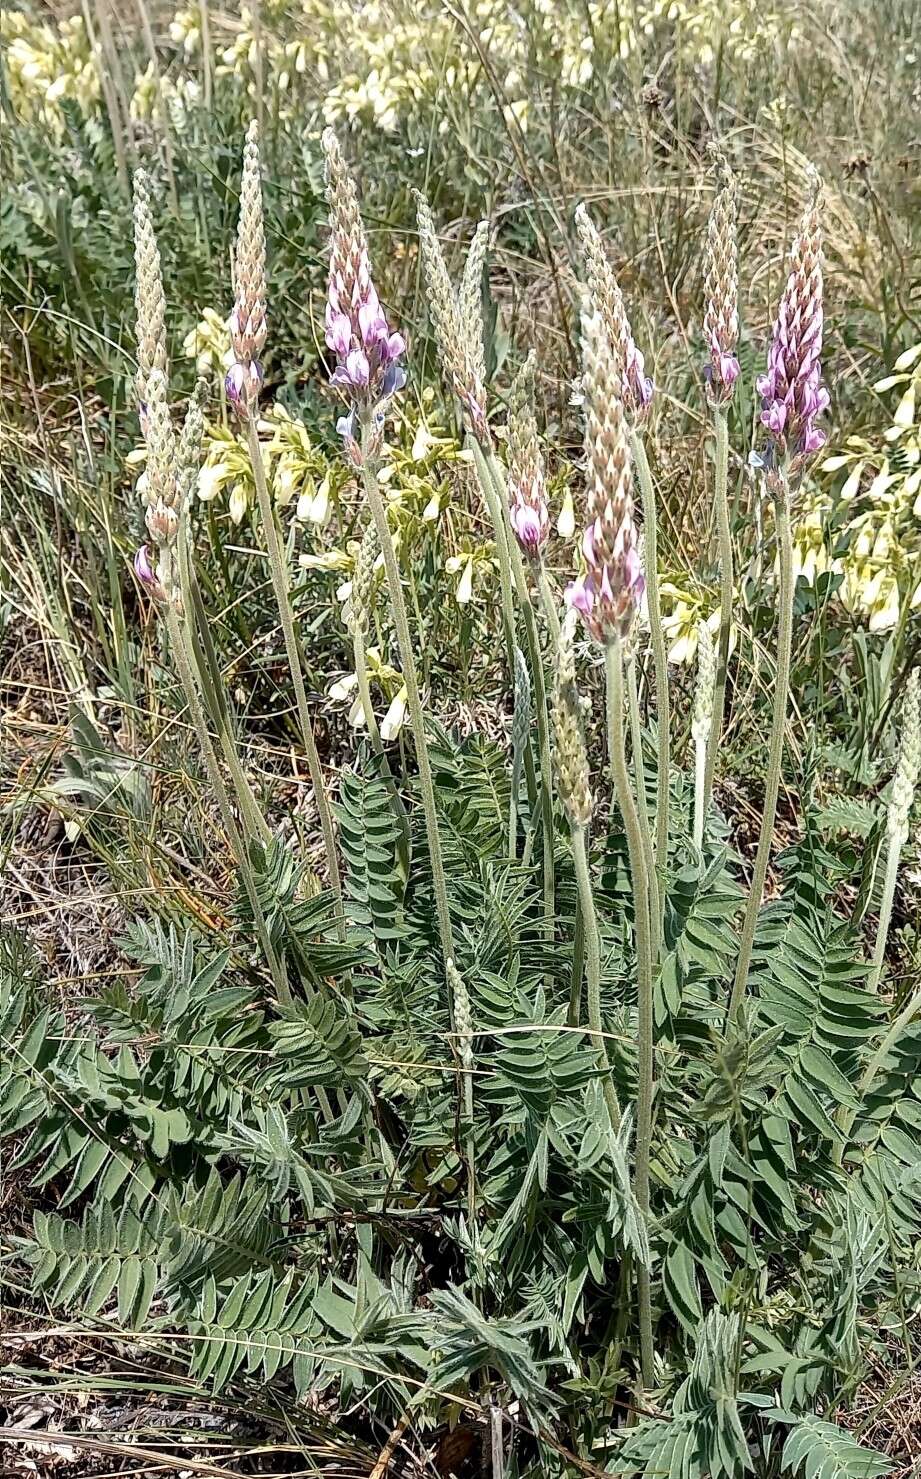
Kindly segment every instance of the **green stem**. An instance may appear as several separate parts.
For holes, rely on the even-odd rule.
[[[185,632],[174,608],[170,607],[167,613],[167,623],[173,652],[191,718],[227,836],[234,854],[253,914],[257,934],[271,972],[278,998],[283,1005],[291,1005],[292,997],[284,967],[271,941],[244,843],[235,820],[196,686]]]
[[[331,811],[310,718],[288,589],[287,573],[266,480],[255,415],[247,418],[247,438],[257,496],[269,559],[272,582],[280,617],[288,664],[294,689],[300,729],[320,822],[330,883],[335,899],[339,937],[344,937],[344,914],[341,883]]]
[[[771,849],[781,775],[791,658],[794,584],[792,543],[790,529],[787,486],[785,480],[778,485],[775,502],[780,571],[779,594],[778,641],[772,719],[761,826],[750,891],[743,922],[737,967],[726,1019],[731,1022],[738,1016],[747,984],[757,920],[761,903]]]
[[[621,1120],[620,1109],[612,1077],[604,1035],[601,1008],[601,958],[600,939],[590,877],[585,826],[573,825],[571,831],[573,858],[582,916],[585,950],[585,970],[587,989],[588,1027],[592,1035],[602,1077],[602,1087],[612,1128],[615,1132],[619,1129]]]
[[[711,799],[716,758],[720,741],[726,688],[734,585],[733,553],[728,496],[728,412],[726,407],[718,406],[714,413],[715,442],[714,501],[718,531],[720,574],[720,621],[714,701],[706,759],[703,798],[703,811],[705,817]]]
[[[585,937],[584,916],[581,893],[577,891],[573,935],[573,952],[570,982],[570,1000],[566,1023],[571,1027],[578,1027],[581,1023],[581,997],[585,952]]]
[[[211,721],[217,733],[222,753],[233,783],[245,832],[249,838],[267,844],[272,840],[271,830],[259,807],[243,769],[235,739],[229,707],[210,633],[200,591],[191,562],[188,539],[188,509],[183,509],[177,545],[180,589],[185,616],[184,625],[188,653]]]
[[[625,662],[627,680],[628,708],[638,803],[638,810],[644,859],[649,883],[649,920],[652,961],[657,961],[659,952],[658,932],[661,916],[658,881],[649,815],[635,660],[632,654]]]
[[[655,860],[662,885],[658,928],[662,928],[661,909],[664,904],[668,854],[670,780],[670,701],[667,651],[661,616],[657,555],[657,519],[655,493],[644,443],[636,431],[631,436],[631,448],[640,488],[644,522],[646,592],[656,685],[658,749]]]
[[[539,589],[543,611],[554,645],[559,644],[560,632],[560,620],[557,606],[545,567],[541,564],[539,576]]]
[[[648,921],[650,895],[642,841],[641,827],[627,769],[623,725],[624,693],[622,649],[616,638],[606,649],[608,744],[615,786],[624,822],[633,884],[636,939],[638,1027],[637,1036],[638,1075],[637,1116],[634,1186],[638,1205],[648,1222],[650,1210],[650,1162],[654,1084],[654,1021],[652,960]],[[651,1386],[654,1373],[651,1292],[649,1270],[639,1263],[637,1276],[641,1354],[641,1379],[645,1389]]]
[[[361,418],[362,476],[365,491],[378,533],[390,595],[392,611],[400,652],[402,676],[407,692],[407,704],[414,739],[431,866],[440,941],[445,964],[454,959],[453,936],[435,802],[434,787],[426,741],[424,718],[416,673],[414,646],[411,637],[399,567],[390,531],[385,504],[377,479],[375,464],[371,461],[372,426],[370,413],[366,411]],[[450,1007],[453,1027],[453,1002]]]

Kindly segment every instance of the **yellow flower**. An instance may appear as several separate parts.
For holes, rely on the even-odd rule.
[[[206,308],[199,323],[183,339],[183,352],[186,358],[195,360],[198,373],[204,375],[219,369],[226,369],[232,361],[232,354],[228,324],[214,309]]]
[[[407,690],[403,684],[392,701],[380,726],[380,732],[383,740],[390,741],[397,737],[403,725],[405,718],[407,699]]]

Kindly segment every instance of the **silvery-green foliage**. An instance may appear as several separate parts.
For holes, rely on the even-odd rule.
[[[453,1396],[478,1402],[483,1386],[536,1437],[540,1473],[562,1463],[552,1443],[576,1430],[615,1473],[697,1479],[773,1473],[882,1476],[888,1465],[833,1422],[843,1384],[859,1382],[869,1351],[914,1297],[910,1277],[921,1227],[917,1177],[921,1030],[912,1026],[890,1045],[863,1100],[859,1072],[887,1026],[852,925],[834,909],[826,824],[810,816],[782,861],[782,890],[761,912],[745,1022],[723,1031],[741,889],[732,852],[711,838],[702,868],[677,842],[666,903],[664,961],[656,997],[658,1073],[650,1224],[641,1217],[632,1190],[632,1114],[611,1131],[592,1042],[568,1021],[575,887],[564,863],[559,870],[557,941],[544,939],[539,870],[506,857],[509,769],[501,748],[478,738],[460,744],[433,728],[430,744],[461,970],[475,1026],[473,1118],[467,1135],[434,936],[424,830],[407,775],[413,867],[401,874],[390,794],[372,766],[344,777],[340,797],[344,888],[352,920],[346,941],[337,940],[331,895],[313,892],[302,867],[279,841],[253,860],[260,905],[297,988],[290,1008],[273,1005],[252,955],[252,911],[242,889],[231,928],[211,936],[154,919],[132,925],[123,947],[133,972],[108,984],[73,1025],[47,998],[41,967],[13,933],[2,946],[0,1106],[9,1167],[38,1203],[32,1233],[11,1242],[8,1266],[26,1274],[53,1312],[116,1332],[144,1329],[203,1386],[242,1398],[261,1389],[365,1404],[386,1426],[411,1402],[427,1424],[442,1421]],[[593,861],[602,940],[602,1000],[618,1100],[629,1107],[635,1091],[635,977],[622,838],[615,823],[596,840]],[[637,1335],[627,1272],[648,1264],[657,1319],[657,1416],[622,1430],[616,1399],[635,1367]],[[469,1146],[476,1161],[472,1222],[466,1187]],[[839,1110],[857,1113],[845,1141]]]

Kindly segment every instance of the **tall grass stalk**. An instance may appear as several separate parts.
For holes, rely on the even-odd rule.
[[[183,627],[187,652],[213,726],[217,733],[222,755],[231,777],[245,831],[250,839],[268,843],[272,836],[271,830],[256,800],[242,766],[235,737],[228,703],[208,629],[207,619],[191,560],[188,539],[188,509],[184,506],[180,514],[180,529],[177,541],[180,590],[185,617]]]
[[[592,1035],[602,1076],[603,1092],[612,1128],[615,1132],[619,1129],[621,1120],[620,1107],[612,1077],[604,1034],[601,1007],[601,945],[588,862],[587,827],[573,823],[571,827],[572,854],[581,910],[587,994],[587,1013],[589,1030]]]
[[[661,922],[660,894],[649,813],[638,690],[637,686],[635,658],[632,653],[625,660],[627,701],[637,798],[637,806],[648,885],[648,900],[651,953],[653,963],[657,960],[659,952],[658,934]]]
[[[630,437],[631,452],[640,489],[644,520],[646,596],[656,683],[657,733],[657,786],[655,848],[655,863],[662,886],[662,897],[657,906],[657,932],[661,932],[665,882],[668,860],[670,777],[670,687],[666,645],[661,616],[657,556],[657,517],[655,492],[644,441],[635,430]]]
[[[647,1220],[650,1209],[650,1184],[649,1173],[654,1085],[654,1060],[653,969],[649,923],[650,889],[640,822],[627,767],[624,738],[624,666],[621,640],[616,638],[606,644],[606,700],[609,756],[625,829],[633,887],[637,962],[638,1060],[637,1123],[634,1182],[637,1202]],[[640,1263],[637,1267],[637,1279],[641,1349],[641,1375],[644,1388],[652,1385],[654,1372],[651,1293],[649,1271]]]
[[[374,446],[373,412],[364,407],[360,418],[361,440],[362,482],[377,529],[386,575],[400,654],[402,675],[407,693],[407,703],[415,746],[435,898],[438,928],[445,965],[454,959],[453,936],[435,802],[434,787],[426,740],[424,717],[416,672],[415,651],[410,631],[400,572],[388,521],[386,508],[377,477]],[[451,1012],[453,1027],[453,1004]]]
[[[762,899],[771,849],[781,775],[790,671],[794,588],[793,555],[789,509],[789,487],[783,474],[778,474],[775,492],[775,511],[779,561],[779,603],[777,653],[773,706],[761,825],[750,890],[743,921],[736,971],[726,1019],[731,1023],[738,1017],[747,984],[757,919]]]
[[[320,822],[329,879],[334,895],[339,936],[344,936],[345,922],[340,873],[331,811],[310,718],[288,589],[287,571],[275,521],[275,516],[268,490],[256,418],[251,415],[246,418],[247,439],[262,524],[264,529],[272,582],[280,617],[287,659],[294,689],[300,729]]]
[[[236,824],[229,798],[208,728],[196,685],[186,631],[174,607],[169,605],[166,615],[172,650],[189,711],[224,827],[234,855],[253,914],[256,930],[271,973],[279,1001],[286,1006],[293,1002],[284,966],[273,946],[261,906],[245,843]]]
[[[544,669],[533,604],[528,591],[521,552],[509,526],[507,513],[508,497],[504,474],[494,455],[485,453],[475,438],[471,439],[479,481],[494,527],[500,565],[504,563],[510,571],[525,627],[533,688],[540,763],[540,802],[543,842],[544,909],[547,935],[552,939],[554,931],[555,904],[554,828],[552,770],[549,722]]]
[[[728,406],[716,404],[714,412],[715,448],[714,477],[714,503],[718,533],[720,574],[720,622],[713,710],[706,750],[702,803],[704,819],[711,800],[716,759],[720,741],[725,700],[733,602],[734,568],[728,492]]]

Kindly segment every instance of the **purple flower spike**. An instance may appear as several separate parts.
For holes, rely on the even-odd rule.
[[[773,444],[764,460],[768,466],[785,459],[788,477],[801,475],[806,458],[825,444],[825,433],[814,424],[829,405],[829,394],[821,379],[821,356],[823,320],[822,238],[817,184],[791,251],[790,272],[777,314],[766,372],[755,382],[762,400],[761,421],[770,433]]]
[[[166,594],[155,570],[150,563],[148,546],[144,544],[138,550],[134,558],[133,565],[135,574],[141,584],[156,601],[166,601]]]
[[[402,334],[392,333],[371,276],[370,261],[354,184],[346,168],[333,133],[328,129],[322,138],[326,159],[327,197],[330,208],[330,256],[325,328],[325,342],[337,359],[331,381],[355,407],[377,409],[405,384],[405,372],[396,365],[406,348]]]
[[[264,380],[263,372],[258,361],[252,360],[248,362],[238,360],[231,365],[225,378],[225,390],[231,405],[238,415],[246,416],[257,402]]]

